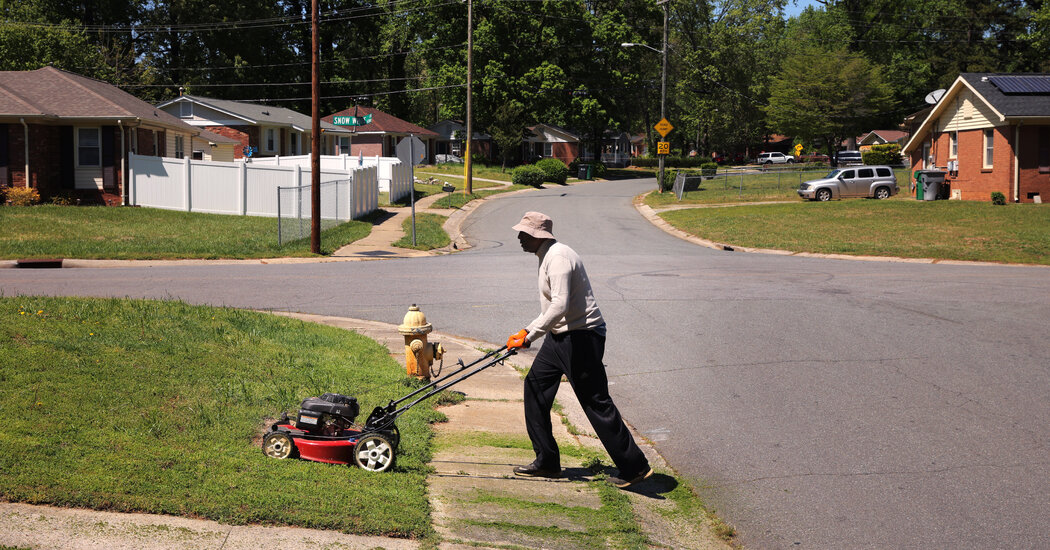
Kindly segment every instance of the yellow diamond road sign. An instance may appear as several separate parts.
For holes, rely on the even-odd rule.
[[[675,128],[671,124],[666,118],[662,118],[654,127],[657,131],[662,137],[666,137],[667,134]]]

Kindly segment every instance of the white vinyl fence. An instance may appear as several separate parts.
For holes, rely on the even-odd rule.
[[[188,159],[177,159],[129,154],[129,201],[133,205],[195,212],[278,217],[279,188],[310,186],[311,180],[309,167],[287,166],[261,163],[200,161]],[[321,207],[326,215],[329,211],[340,220],[356,219],[378,209],[378,166],[352,167],[348,169],[322,167],[321,183],[343,181],[342,191],[323,198],[336,201],[335,208]],[[305,212],[297,210],[296,214],[309,216],[309,200]]]
[[[408,195],[411,185],[411,167],[403,163],[397,157],[370,157],[342,155],[321,155],[321,170],[351,170],[356,168],[373,166],[378,168],[378,180],[379,190],[390,194],[389,202],[393,203]],[[252,160],[252,164],[283,166],[299,166],[305,169],[310,169],[310,155],[301,155],[297,156],[281,156],[257,158]]]

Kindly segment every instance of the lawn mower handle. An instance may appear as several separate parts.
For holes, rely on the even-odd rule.
[[[376,431],[389,429],[400,415],[415,405],[468,378],[500,362],[517,353],[517,349],[507,349],[506,345],[497,350],[487,353],[480,358],[468,364],[464,365],[456,371],[437,379],[430,383],[395,401],[390,401],[386,407],[376,407],[365,423],[365,431]],[[449,382],[443,384],[441,383],[487,359],[487,363]],[[431,390],[408,404],[396,409],[396,405],[428,389]]]

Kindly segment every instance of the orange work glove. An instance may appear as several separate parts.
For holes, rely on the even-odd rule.
[[[524,328],[508,338],[506,346],[508,349],[521,348],[528,348],[530,343],[526,339],[528,332]]]

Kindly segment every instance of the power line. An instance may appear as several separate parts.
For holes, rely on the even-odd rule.
[[[443,86],[401,90],[395,90],[379,92],[363,93],[348,95],[326,96],[322,96],[321,99],[352,99],[363,98],[404,93],[409,93],[438,90],[454,88],[465,88],[466,84],[455,84]],[[311,100],[310,96],[299,98],[274,98],[241,100],[236,101],[263,103],[268,102],[305,101]]]
[[[164,25],[133,25],[128,26],[108,25],[74,25],[25,21],[0,21],[0,26],[16,26],[68,30],[74,29],[87,33],[136,33],[143,34],[176,32],[180,33],[211,32],[225,30],[241,30],[271,27],[309,25],[311,20],[298,15],[226,22],[195,23]],[[445,3],[395,11],[389,11],[377,6],[354,8],[348,10],[328,12],[326,17],[320,23],[336,22],[388,15],[400,15],[458,4],[456,0],[451,0]],[[390,4],[417,4],[427,0],[395,0]],[[345,13],[354,13],[362,11],[370,12],[359,15],[341,15]]]

